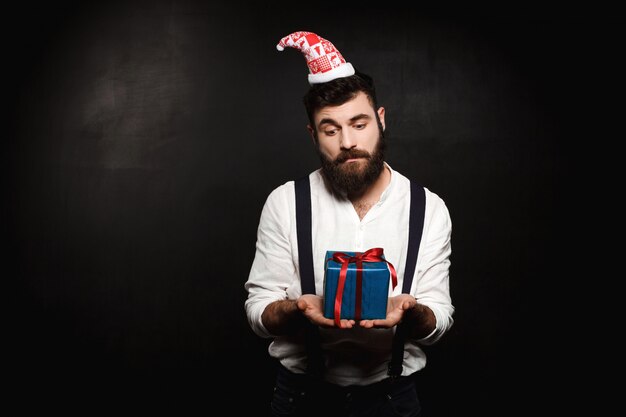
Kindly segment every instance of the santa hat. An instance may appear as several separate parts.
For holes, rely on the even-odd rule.
[[[283,51],[285,47],[297,48],[304,54],[310,72],[308,76],[308,80],[310,85],[328,82],[337,78],[346,77],[356,74],[352,64],[346,62],[342,55],[331,42],[311,32],[299,31],[286,36],[280,40],[276,47],[279,51]]]

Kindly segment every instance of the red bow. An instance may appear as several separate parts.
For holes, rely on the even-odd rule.
[[[335,323],[339,328],[340,324],[341,309],[343,293],[349,263],[356,263],[356,287],[355,320],[359,322],[361,314],[362,277],[363,262],[386,262],[390,269],[392,280],[392,288],[395,288],[397,284],[397,275],[395,269],[391,263],[387,261],[382,257],[383,253],[383,248],[372,248],[363,253],[357,252],[352,256],[342,252],[334,252],[332,260],[341,264],[341,266],[335,298],[334,309],[334,319]]]

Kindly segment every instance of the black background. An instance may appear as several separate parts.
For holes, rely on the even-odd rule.
[[[6,315],[5,341],[11,386],[9,394],[25,411],[42,409],[90,414],[111,411],[213,415],[217,404],[252,415],[263,415],[272,389],[273,370],[266,351],[268,341],[256,337],[248,327],[243,309],[245,281],[254,255],[256,228],[265,198],[274,187],[316,169],[318,164],[308,133],[301,98],[307,88],[305,60],[295,50],[275,51],[277,40],[295,30],[311,30],[330,40],[356,68],[373,76],[386,113],[389,165],[442,196],[454,220],[451,289],[456,312],[454,328],[436,345],[425,348],[430,362],[417,378],[427,416],[512,415],[534,408],[534,400],[551,398],[550,388],[559,371],[555,345],[559,327],[550,316],[558,300],[552,290],[566,279],[563,263],[553,262],[568,246],[569,235],[562,235],[564,198],[575,175],[575,138],[583,135],[583,119],[593,116],[593,100],[581,112],[581,98],[592,95],[584,81],[610,46],[593,41],[599,30],[611,38],[618,24],[559,15],[434,13],[407,6],[311,8],[184,1],[130,2],[84,5],[65,2],[43,7],[14,6],[7,10],[5,32],[5,95],[8,135],[3,156],[3,200]],[[528,377],[534,382],[520,388],[519,381]]]

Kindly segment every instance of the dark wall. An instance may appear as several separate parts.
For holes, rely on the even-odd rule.
[[[277,40],[295,30],[311,30],[331,40],[354,66],[376,78],[380,103],[387,108],[390,165],[440,195],[447,202],[454,223],[451,289],[456,311],[454,329],[437,345],[428,347],[429,363],[418,378],[421,399],[430,416],[465,415],[468,407],[487,415],[511,415],[523,409],[526,398],[542,395],[542,388],[513,389],[520,377],[549,379],[537,356],[552,352],[550,334],[535,313],[549,307],[549,286],[560,278],[550,258],[557,242],[562,179],[569,173],[567,137],[572,133],[565,120],[573,109],[576,25],[566,20],[526,16],[490,18],[425,13],[405,6],[376,10],[337,9],[302,12],[264,5],[245,7],[235,2],[215,5],[186,1],[108,3],[83,6],[68,3],[29,10],[21,6],[12,10],[7,85],[9,132],[3,160],[3,207],[9,327],[5,344],[10,348],[15,397],[28,407],[78,411],[129,409],[149,411],[178,410],[180,414],[210,413],[217,399],[260,415],[271,393],[272,369],[264,341],[251,333],[243,311],[245,281],[254,255],[256,227],[265,198],[274,187],[318,168],[300,99],[307,87],[305,60],[295,51],[276,52]]]

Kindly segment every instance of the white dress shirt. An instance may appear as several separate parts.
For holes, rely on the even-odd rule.
[[[391,171],[391,180],[379,200],[361,220],[350,201],[338,196],[327,187],[320,168],[310,174],[311,196],[313,257],[316,293],[322,297],[324,280],[324,258],[327,251],[364,251],[376,247],[384,248],[385,259],[394,265],[398,276],[398,283],[394,290],[389,285],[389,296],[401,294],[408,244],[410,201],[410,184],[409,179],[385,165]],[[268,197],[263,208],[258,228],[255,256],[245,288],[249,292],[245,307],[248,320],[254,332],[261,337],[274,338],[269,347],[269,354],[293,372],[302,373],[306,368],[306,354],[304,345],[293,336],[278,336],[270,334],[264,326],[261,317],[266,306],[277,300],[296,299],[301,295],[296,227],[295,196],[294,181],[289,181],[273,190]],[[424,225],[416,268],[410,292],[420,303],[429,307],[436,317],[436,328],[431,334],[421,340],[406,340],[402,375],[409,375],[423,368],[427,359],[420,346],[434,343],[452,326],[454,309],[449,293],[449,272],[451,248],[451,221],[445,202],[437,195],[425,188],[426,199]],[[322,346],[326,357],[325,378],[330,382],[341,385],[370,384],[386,377],[394,329],[362,329],[358,325],[351,329],[321,329]]]

